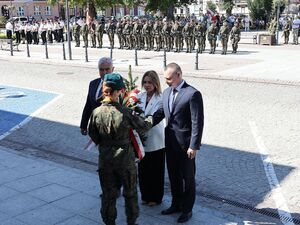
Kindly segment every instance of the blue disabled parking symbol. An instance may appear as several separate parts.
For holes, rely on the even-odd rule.
[[[60,94],[37,90],[10,86],[0,85],[0,140],[2,139],[12,131],[17,128],[21,126],[33,116],[33,114],[50,102]]]

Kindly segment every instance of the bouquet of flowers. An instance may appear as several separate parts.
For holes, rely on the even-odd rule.
[[[139,77],[135,77],[135,79],[132,79],[131,66],[129,64],[128,80],[124,79],[125,85],[125,91],[122,96],[121,100],[121,104],[129,108],[133,111],[133,113],[138,115],[142,113],[143,113],[143,111],[138,105],[140,102],[137,96],[140,91],[137,89],[137,85],[135,83]],[[142,141],[146,138],[142,135],[144,134],[139,134],[136,130],[130,129],[130,137],[132,142],[135,149],[135,155],[137,160],[135,161],[141,161],[145,154],[144,150],[143,143]]]

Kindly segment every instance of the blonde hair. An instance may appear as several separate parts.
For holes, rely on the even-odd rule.
[[[161,87],[159,78],[157,72],[153,70],[152,70],[145,72],[142,78],[141,84],[143,88],[144,81],[145,79],[145,77],[149,77],[151,80],[154,86],[156,96],[157,95],[161,93]]]

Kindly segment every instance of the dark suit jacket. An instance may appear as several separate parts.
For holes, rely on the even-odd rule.
[[[154,121],[154,125],[158,123],[165,117],[167,122],[166,131],[166,143],[169,141],[177,141],[180,146],[182,150],[186,150],[190,148],[194,150],[199,150],[200,148],[204,123],[203,104],[202,96],[200,92],[185,82],[182,87],[178,93],[173,105],[173,109],[170,113],[169,106],[169,97],[171,93],[172,89],[171,87],[167,88],[163,93],[163,106],[154,113],[153,117]],[[173,132],[177,140],[168,140],[168,136],[169,131]]]
[[[81,120],[80,128],[85,129],[87,129],[88,122],[93,110],[102,104],[99,103],[101,102],[97,102],[95,97],[97,89],[101,81],[101,78],[98,78],[90,82],[89,87],[88,93],[85,106],[84,107]],[[101,89],[100,91],[100,96],[101,94]]]

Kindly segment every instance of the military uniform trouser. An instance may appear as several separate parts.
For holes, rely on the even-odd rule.
[[[203,48],[203,37],[198,37],[196,38],[198,49],[196,50],[200,53],[202,53],[204,49]]]
[[[158,52],[161,48],[161,43],[160,36],[159,35],[155,35],[155,39],[156,49]]]
[[[233,52],[236,52],[238,48],[238,43],[239,41],[234,39],[233,41],[232,39],[232,44]]]
[[[297,28],[293,28],[293,42],[294,44],[298,44],[298,35],[299,29]]]
[[[118,192],[120,187],[121,182],[123,186],[123,195],[125,199],[125,211],[127,218],[127,224],[134,224],[139,215],[138,199],[137,190],[137,172],[134,163],[133,164],[126,167],[128,168],[119,167],[121,168],[112,168],[112,166],[108,166],[102,165],[99,169],[99,176],[103,195],[102,196],[102,201],[101,208],[100,212],[103,220],[106,225],[115,225],[115,221],[117,217],[116,201],[118,196]]]
[[[212,51],[214,54],[216,47],[216,39],[210,39],[209,41],[211,49],[211,53]]]
[[[124,37],[126,37],[126,40],[127,48],[131,49],[133,47],[132,44],[132,39],[130,34],[128,34]]]
[[[187,49],[186,52],[191,52],[192,50],[192,39],[189,35],[188,37],[185,37],[186,49]]]
[[[221,41],[224,55],[225,54],[227,53],[228,42],[228,39],[226,38],[222,38]]]
[[[75,34],[74,39],[75,37],[76,46],[78,46],[79,48],[80,44],[80,35],[79,34]]]
[[[88,35],[83,35],[83,37],[84,47],[88,47]]]
[[[92,47],[96,47],[96,35],[94,34],[90,34],[91,44],[92,42]]]
[[[122,34],[117,34],[117,35],[119,42],[120,49],[123,49],[124,45],[124,40],[122,36]]]
[[[180,52],[180,38],[177,36],[176,35],[174,39],[175,47],[175,51]]]
[[[97,33],[96,35],[98,43],[98,47],[102,48],[103,42],[103,33]]]
[[[283,43],[288,44],[289,40],[290,31],[289,33],[289,31],[285,31],[284,34],[284,36],[285,42]]]
[[[135,42],[135,46],[137,49],[141,49],[141,35],[135,35],[134,38]]]
[[[113,33],[109,33],[108,36],[111,48],[114,48],[114,34]]]

